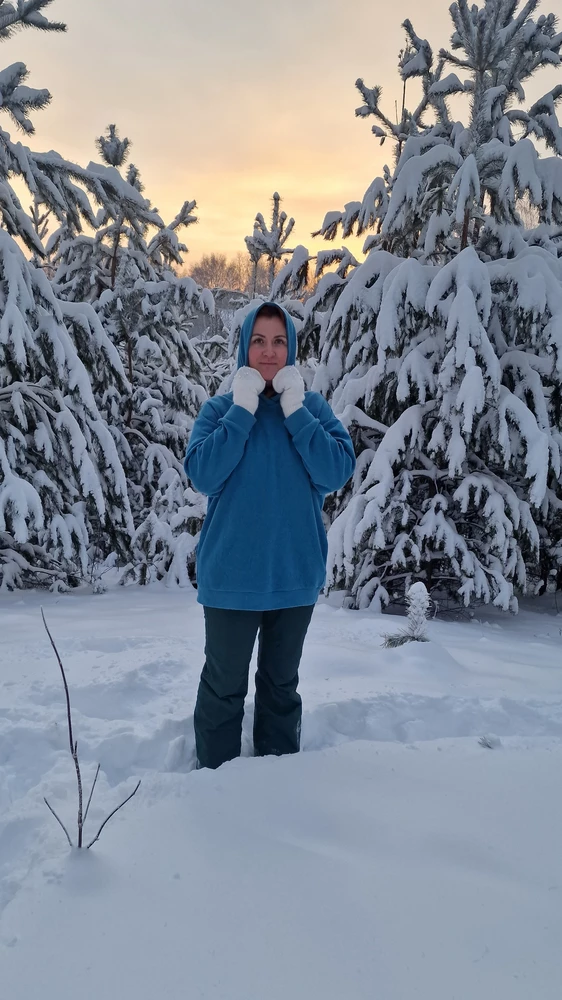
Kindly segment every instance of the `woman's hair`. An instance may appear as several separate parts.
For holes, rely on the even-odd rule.
[[[286,330],[286,324],[285,315],[282,309],[277,305],[270,303],[266,303],[258,309],[255,317],[256,321],[259,316],[267,318],[271,318],[275,317],[280,319]]]

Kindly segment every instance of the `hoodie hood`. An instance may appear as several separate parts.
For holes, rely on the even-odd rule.
[[[261,308],[266,305],[271,305],[280,310],[284,314],[286,328],[288,352],[287,361],[287,365],[295,365],[296,361],[296,348],[297,344],[296,331],[293,321],[288,312],[276,303],[267,302],[261,304],[247,315],[241,328],[239,343],[237,365],[238,368],[247,366],[248,362],[248,353],[250,341],[255,321],[258,313]]]

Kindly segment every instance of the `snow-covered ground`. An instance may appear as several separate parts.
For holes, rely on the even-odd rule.
[[[0,996],[8,1000],[334,1000],[559,1000],[562,988],[562,621],[552,600],[525,607],[517,618],[487,611],[471,622],[431,622],[431,642],[383,650],[380,636],[402,624],[396,619],[317,605],[302,662],[303,753],[295,757],[235,760],[216,772],[193,771],[192,709],[202,660],[203,618],[192,594],[131,587],[98,596],[7,595],[0,600]],[[87,824],[92,836],[105,815],[143,778],[138,795],[112,819],[91,851],[70,851],[61,830],[42,802],[45,795],[70,826],[75,816],[75,776],[68,749],[63,691],[58,667],[40,619],[42,603],[68,673],[79,750],[87,785],[99,760],[102,770]],[[246,719],[245,754],[249,753],[251,702]],[[479,745],[485,735],[494,749]]]

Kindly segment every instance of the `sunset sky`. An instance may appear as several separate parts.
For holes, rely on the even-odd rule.
[[[256,210],[269,214],[272,191],[279,190],[285,211],[296,218],[293,244],[321,247],[309,234],[320,225],[325,213],[359,197],[392,153],[388,145],[381,148],[369,129],[374,120],[355,119],[354,110],[362,102],[354,81],[361,75],[368,86],[383,85],[385,109],[390,116],[402,93],[396,67],[404,36],[400,23],[409,16],[418,34],[428,38],[436,50],[450,42],[448,0],[397,0],[393,3],[357,0],[342,5],[341,0],[149,0],[57,0],[45,13],[68,24],[66,35],[46,35],[27,29],[2,44],[3,66],[23,60],[30,70],[29,85],[48,88],[54,97],[51,107],[35,115],[36,134],[27,143],[37,150],[52,149],[84,165],[97,156],[93,141],[111,121],[134,142],[130,159],[140,168],[146,194],[169,222],[186,198],[197,200],[199,223],[186,233],[191,264],[209,250],[231,254],[245,249],[244,236],[251,233]],[[553,84],[544,76],[537,80],[536,96]],[[542,6],[545,13],[561,1]],[[2,127],[14,130],[4,117]]]

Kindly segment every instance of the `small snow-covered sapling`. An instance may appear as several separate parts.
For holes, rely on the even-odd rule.
[[[383,645],[387,648],[393,648],[412,641],[424,642],[429,641],[427,626],[431,599],[423,582],[415,582],[407,591],[406,598],[408,607],[407,628],[400,632],[384,636]]]
[[[66,703],[68,732],[71,756],[73,760],[76,773],[78,796],[77,833],[77,848],[83,848],[84,828],[100,769],[100,765],[98,764],[86,806],[83,810],[83,786],[80,763],[78,756],[78,744],[74,738],[69,690],[65,672],[57,647],[47,625],[43,609],[41,608],[43,623],[58,662],[62,677],[64,687]],[[141,783],[140,779],[132,792],[106,818],[100,826],[94,838],[86,846],[89,850],[98,839],[107,822],[136,794]],[[66,827],[46,798],[44,798],[45,803],[65,833],[70,847],[74,846],[71,838]]]
[[[428,641],[428,630],[427,625],[431,600],[425,585],[421,582],[417,582],[410,586],[406,596],[408,607],[408,629],[413,641]]]

